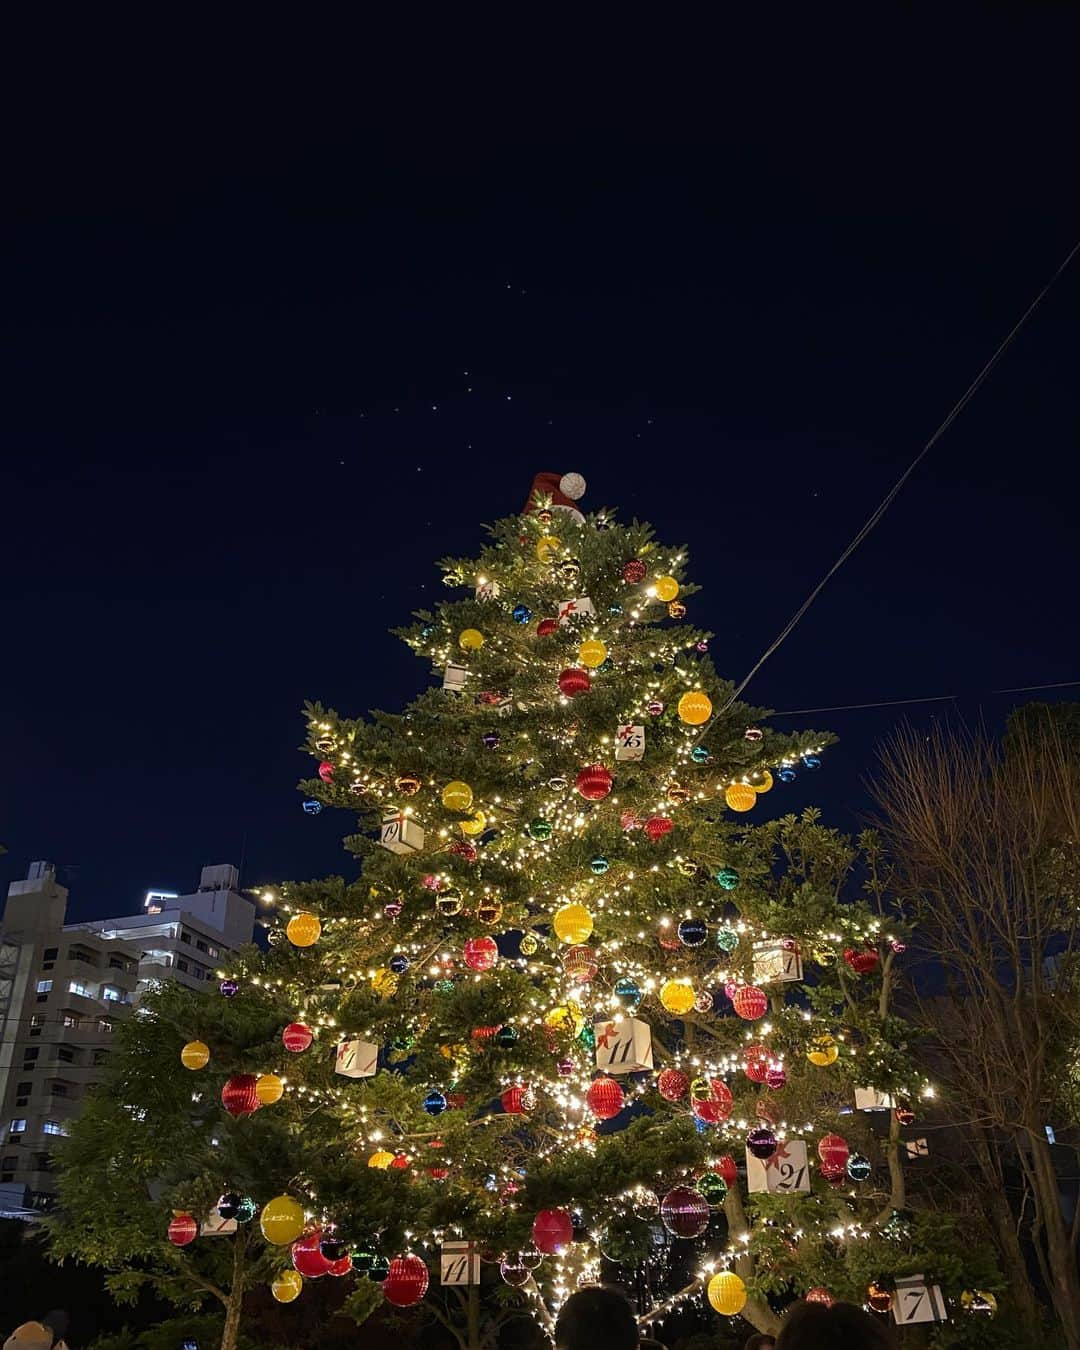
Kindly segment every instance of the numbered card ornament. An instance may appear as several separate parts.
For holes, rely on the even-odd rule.
[[[200,1225],[200,1236],[204,1237],[217,1236],[229,1236],[237,1233],[238,1223],[236,1218],[225,1219],[214,1209],[210,1214]]]
[[[335,1055],[335,1073],[348,1078],[355,1079],[373,1076],[376,1072],[378,1052],[378,1045],[357,1039],[348,1039],[337,1044]]]
[[[897,1324],[902,1326],[920,1323],[942,1322],[948,1320],[945,1303],[939,1285],[927,1285],[924,1275],[917,1274],[896,1279],[892,1313]]]
[[[457,1286],[478,1285],[480,1281],[480,1261],[478,1244],[470,1241],[442,1242],[440,1253],[440,1283],[445,1286]]]
[[[615,757],[617,761],[638,761],[643,758],[645,751],[645,726],[638,724],[617,726],[615,741]]]
[[[582,618],[594,618],[596,612],[593,603],[589,597],[580,597],[573,599],[565,600],[559,604],[557,614],[559,626],[564,626],[573,619]]]
[[[855,1109],[863,1111],[893,1110],[896,1104],[895,1100],[891,1095],[873,1087],[855,1088]]]
[[[904,1145],[907,1157],[912,1160],[928,1157],[929,1155],[928,1140],[924,1137],[904,1141]]]
[[[770,939],[753,943],[753,981],[759,985],[774,982],[797,982],[803,979],[801,955],[797,947],[791,940],[779,939]]]
[[[477,581],[475,589],[475,596],[476,600],[483,602],[491,601],[498,598],[500,591],[499,585],[497,581],[484,579]]]
[[[409,854],[418,852],[423,849],[425,840],[425,831],[414,819],[402,812],[395,812],[384,815],[380,835],[380,843],[390,851],[400,854]]]
[[[596,1067],[610,1075],[621,1075],[653,1069],[653,1059],[651,1029],[649,1025],[635,1017],[594,1023]]]
[[[451,663],[446,666],[443,672],[443,689],[460,692],[464,687],[468,674],[466,667]]]
[[[806,1143],[801,1140],[786,1140],[779,1143],[774,1153],[766,1160],[757,1159],[747,1148],[746,1158],[748,1190],[752,1193],[759,1192],[778,1194],[809,1193],[811,1189],[810,1183]]]

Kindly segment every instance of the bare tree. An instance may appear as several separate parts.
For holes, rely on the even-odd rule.
[[[1080,951],[1080,913],[1077,902],[1080,873],[1080,768],[1053,717],[1014,719],[1003,750],[984,733],[901,730],[884,748],[874,793],[882,814],[882,834],[893,859],[900,891],[913,910],[922,945],[945,995],[923,996],[920,1004],[955,1109],[978,1127],[975,1153],[988,1185],[1001,1173],[997,1140],[1014,1150],[1031,1196],[1031,1216],[1017,1215],[1017,1226],[1027,1226],[1068,1347],[1080,1350],[1080,1278],[1076,1261],[1080,1221],[1066,1222],[1045,1127],[1063,1093],[1066,1052],[1075,1048],[1080,1030],[1076,969]],[[1013,1239],[1012,1270],[1022,1272],[1020,1244]]]

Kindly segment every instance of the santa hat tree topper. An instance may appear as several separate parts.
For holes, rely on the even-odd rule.
[[[578,522],[584,522],[584,515],[575,504],[586,491],[586,482],[580,474],[571,472],[560,475],[552,472],[542,472],[535,475],[529,497],[523,513],[528,513],[541,509],[541,505],[552,510],[565,511]]]

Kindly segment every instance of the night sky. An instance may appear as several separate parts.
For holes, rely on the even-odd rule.
[[[193,889],[201,864],[242,860],[246,884],[348,870],[346,814],[303,815],[297,792],[305,697],[349,713],[400,706],[430,682],[426,669],[386,629],[446,595],[433,560],[479,547],[482,523],[520,509],[536,470],[580,471],[589,482],[585,504],[651,520],[664,540],[690,545],[694,622],[713,630],[717,668],[740,679],[874,508],[1079,236],[1073,64],[1080,28],[1064,10],[951,7],[946,21],[882,7],[873,27],[792,32],[728,33],[719,47],[690,31],[603,44],[549,34],[511,60],[450,63],[451,49],[367,46],[354,65],[326,30],[271,63],[217,49],[201,74],[174,48],[143,61],[87,61],[77,33],[61,52],[14,62],[14,142],[5,175],[0,553],[3,639],[0,763],[0,885],[41,857],[59,864],[77,918],[135,910],[147,886]],[[761,803],[776,811],[816,802],[844,829],[863,813],[876,744],[902,716],[1000,719],[1025,696],[1000,689],[1080,680],[1076,603],[1079,259],[1059,282],[980,393],[747,693],[779,711],[951,694],[953,702],[778,718],[839,733],[821,768]]]

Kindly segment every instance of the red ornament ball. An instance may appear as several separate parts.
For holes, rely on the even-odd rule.
[[[557,632],[559,626],[557,620],[552,618],[545,618],[538,623],[536,631],[538,636],[547,636],[552,635]]]
[[[723,1118],[719,1103],[715,1102],[710,1099],[692,1100],[692,1107],[694,1115],[701,1121],[707,1124],[719,1124]]]
[[[545,1209],[538,1213],[532,1226],[532,1237],[534,1245],[544,1254],[554,1254],[571,1244],[573,1234],[573,1225],[570,1213],[563,1209]]]
[[[423,1298],[428,1289],[429,1277],[427,1266],[419,1257],[410,1254],[393,1259],[390,1263],[389,1272],[382,1284],[383,1293],[388,1302],[397,1307],[407,1307],[415,1305]]]
[[[718,1109],[719,1114],[718,1118],[722,1121],[728,1118],[733,1108],[733,1095],[725,1082],[718,1078],[710,1078],[711,1095],[709,1099]]]
[[[768,997],[761,989],[754,986],[743,986],[736,990],[732,1001],[735,1012],[741,1018],[748,1020],[756,1020],[764,1016],[768,1008]]]
[[[578,774],[575,781],[577,792],[588,801],[598,801],[608,796],[612,789],[613,783],[613,777],[606,767],[600,764],[595,764],[582,769]]]
[[[575,946],[568,949],[562,957],[563,969],[570,980],[576,983],[588,983],[594,979],[598,969],[597,956],[594,948],[587,946]]]
[[[404,1170],[408,1168],[411,1160],[406,1153],[397,1153],[392,1161],[389,1165],[390,1169],[400,1170]]]
[[[737,1177],[737,1166],[734,1159],[731,1155],[723,1155],[717,1161],[713,1169],[718,1173],[729,1187],[736,1183]]]
[[[230,1077],[223,1086],[221,1093],[222,1104],[227,1112],[235,1118],[243,1117],[254,1113],[261,1105],[256,1090],[257,1076],[252,1074],[241,1074]]]
[[[846,1140],[837,1134],[831,1133],[823,1136],[820,1140],[817,1147],[818,1154],[823,1164],[838,1165],[842,1170],[846,1164],[850,1150]]]
[[[644,829],[646,834],[653,843],[657,842],[673,831],[674,825],[671,819],[663,816],[652,816],[645,822]]]
[[[833,1297],[829,1291],[823,1286],[815,1286],[807,1291],[804,1296],[805,1301],[809,1303],[816,1303],[821,1304],[827,1307],[831,1307],[834,1301]]]
[[[783,1088],[786,1084],[786,1072],[782,1065],[774,1064],[768,1068],[764,1081],[770,1089],[777,1090]]]
[[[680,1101],[687,1093],[689,1086],[689,1080],[687,1076],[677,1069],[670,1068],[662,1071],[657,1079],[657,1087],[660,1094],[666,1101]]]
[[[591,687],[591,679],[587,669],[576,667],[570,667],[563,670],[558,677],[558,685],[561,692],[566,696],[572,698],[589,691]]]
[[[759,1043],[753,1043],[745,1048],[743,1055],[743,1071],[752,1082],[759,1083],[764,1083],[769,1069],[772,1064],[772,1057],[767,1047]]]
[[[822,1179],[831,1183],[840,1181],[846,1177],[846,1169],[844,1164],[826,1161],[820,1162],[819,1171]]]
[[[499,954],[497,943],[494,939],[488,936],[482,936],[467,940],[464,946],[464,957],[466,965],[474,971],[486,971],[494,967],[497,962]]]
[[[301,1053],[309,1048],[314,1038],[311,1029],[302,1023],[291,1023],[285,1027],[282,1033],[282,1042],[285,1049],[291,1053]]]
[[[503,1091],[500,1098],[502,1110],[508,1114],[525,1114],[535,1104],[533,1095],[529,1086],[517,1084]]]
[[[318,768],[318,776],[324,782],[328,783],[333,780],[334,769],[334,765],[329,761],[322,761]]]
[[[601,1120],[611,1119],[620,1113],[624,1104],[624,1095],[620,1084],[613,1078],[604,1076],[597,1079],[591,1084],[586,1094],[586,1102],[591,1111]]]
[[[478,851],[476,847],[466,840],[456,840],[451,843],[449,851],[458,856],[468,863],[472,863],[476,862],[478,855]]]
[[[700,1192],[689,1187],[680,1186],[674,1188],[663,1197],[660,1208],[661,1219],[665,1228],[677,1238],[690,1239],[698,1237],[708,1226],[710,1215],[709,1203]]]
[[[624,564],[622,570],[623,579],[630,584],[637,584],[644,580],[647,574],[646,564],[641,559],[633,558]]]
[[[173,1217],[168,1226],[167,1232],[168,1240],[176,1246],[185,1246],[192,1242],[199,1234],[199,1225],[191,1214],[180,1214]]]
[[[352,1257],[347,1254],[339,1259],[329,1263],[328,1274],[335,1277],[342,1277],[350,1273],[352,1269]]]
[[[843,954],[844,960],[855,973],[861,975],[868,974],[877,968],[879,959],[877,950],[873,948],[853,948],[849,947],[844,949]]]
[[[914,1124],[916,1117],[915,1113],[910,1107],[902,1106],[898,1106],[894,1108],[895,1117],[901,1126],[909,1126]]]
[[[305,1278],[319,1278],[328,1274],[332,1263],[323,1256],[320,1249],[321,1232],[317,1229],[304,1235],[291,1245],[291,1258],[294,1268]]]

